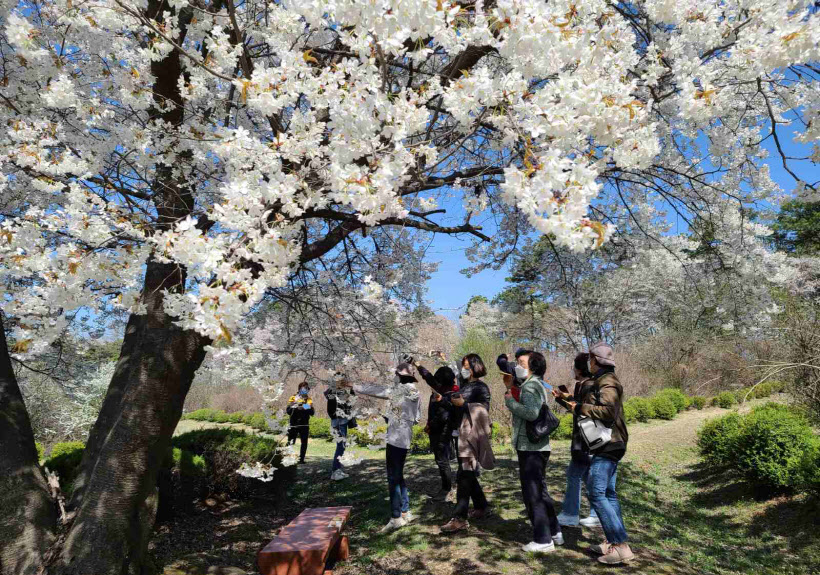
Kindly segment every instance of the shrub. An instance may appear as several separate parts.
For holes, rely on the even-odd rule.
[[[262,431],[267,431],[268,428],[264,414],[260,412],[249,414],[245,414],[242,421],[244,423],[250,427]]]
[[[731,413],[726,415],[707,421],[698,432],[698,445],[700,452],[709,464],[716,466],[724,466],[729,464],[735,456],[737,447],[736,443],[740,428],[741,418],[737,413]]]
[[[816,438],[809,449],[805,452],[800,465],[800,488],[805,491],[815,492],[813,493],[820,495],[820,439]]]
[[[35,446],[37,453],[38,462],[43,460],[44,456],[44,446],[39,442],[35,442]]]
[[[229,423],[238,424],[243,423],[245,413],[241,412],[228,413],[228,419]]]
[[[557,439],[568,440],[572,438],[573,416],[568,413],[563,415],[559,419],[560,423],[558,427],[555,431],[552,436],[553,439]]]
[[[656,395],[650,399],[651,404],[656,417],[660,419],[669,420],[674,419],[678,411],[671,399],[665,395]]]
[[[332,440],[331,429],[331,420],[327,418],[312,417],[309,422],[309,436],[312,438]]]
[[[510,442],[512,434],[512,429],[510,425],[504,424],[497,422],[492,422],[492,441],[498,444],[503,444]]]
[[[677,412],[683,411],[687,406],[687,397],[683,392],[675,388],[668,388],[659,391],[655,397],[665,397],[669,399],[674,406]]]
[[[704,396],[694,396],[690,399],[692,399],[692,404],[694,408],[698,410],[702,410],[706,406],[707,400]]]
[[[693,405],[693,400],[692,396],[684,395],[685,401],[685,409],[690,409]]]
[[[641,397],[632,397],[625,401],[623,405],[624,411],[624,416],[627,423],[636,421],[645,422],[652,418],[656,417],[654,406],[651,400]]]
[[[181,477],[190,478],[198,478],[205,477],[207,473],[207,466],[205,458],[200,455],[196,455],[189,451],[176,448],[172,448],[172,458],[171,465],[173,470],[178,472]]]
[[[412,431],[411,452],[416,453],[430,453],[430,446],[429,437],[422,426],[418,425],[413,425]]]
[[[753,390],[750,394],[750,389],[746,388],[743,388],[734,392],[737,403],[743,403],[755,397],[755,393]]]
[[[817,441],[807,420],[800,414],[795,413],[786,406],[774,404],[768,404],[762,408],[755,409],[743,419],[737,443],[736,467],[747,479],[757,486],[778,489],[797,487],[801,484],[805,472],[804,466],[804,457],[815,449]]]
[[[727,409],[731,407],[737,402],[735,394],[729,391],[725,391],[716,396],[713,404],[725,409]]]
[[[382,424],[375,427],[372,432],[372,437],[368,432],[366,425],[361,425],[356,428],[348,430],[348,435],[354,439],[357,444],[364,447],[369,446],[382,445],[385,436],[378,437],[382,434],[385,434],[387,429],[386,425]]]
[[[208,472],[207,482],[209,490],[217,492],[227,492],[241,496],[256,491],[268,489],[265,483],[238,475],[235,471],[244,463],[252,464],[258,462],[267,463],[279,468],[275,474],[282,477],[282,481],[272,482],[282,486],[286,485],[295,472],[294,467],[281,467],[282,454],[278,452],[278,441],[272,438],[245,433],[239,429],[206,429],[193,431],[174,437],[172,443],[174,447],[202,457],[205,461]]]
[[[230,415],[222,411],[216,411],[211,421],[219,423],[228,423],[230,420]]]
[[[81,442],[68,442],[58,443],[53,446],[49,457],[45,461],[43,465],[51,471],[56,473],[60,479],[61,489],[67,494],[71,494],[73,483],[76,478],[82,458],[84,450],[84,444]]]
[[[215,415],[217,410],[209,408],[204,408],[189,413],[182,417],[185,419],[188,419],[200,421],[213,421]]]

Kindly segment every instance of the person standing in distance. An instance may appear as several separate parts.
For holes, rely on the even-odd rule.
[[[286,412],[290,417],[288,435],[288,445],[294,445],[297,437],[301,439],[299,464],[304,464],[308,444],[309,432],[309,423],[310,419],[315,413],[313,403],[309,395],[309,386],[307,382],[302,382],[298,385],[298,393],[290,398],[287,405]]]

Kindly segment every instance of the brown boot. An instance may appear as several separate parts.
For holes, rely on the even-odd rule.
[[[468,515],[470,519],[479,520],[487,517],[492,513],[489,506],[483,509],[474,509],[469,511]]]
[[[606,555],[610,548],[610,544],[605,540],[600,544],[594,544],[589,547],[590,551],[597,554],[602,555]]]
[[[453,518],[446,524],[440,528],[440,532],[449,534],[454,533],[465,530],[469,527],[469,521],[457,518]]]
[[[608,552],[604,555],[598,558],[598,562],[609,565],[614,565],[631,562],[634,558],[634,555],[627,543],[621,543],[623,544],[610,545]]]

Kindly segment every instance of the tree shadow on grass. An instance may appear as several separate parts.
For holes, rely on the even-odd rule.
[[[519,547],[531,539],[531,527],[524,511],[516,463],[502,454],[496,470],[482,474],[480,481],[497,512],[486,520],[472,522],[470,531],[447,537],[439,534],[438,527],[450,518],[454,504],[434,502],[429,496],[437,492],[441,483],[434,462],[428,457],[409,457],[405,473],[411,495],[411,507],[418,518],[412,526],[384,536],[377,531],[390,517],[384,460],[371,458],[348,470],[350,478],[339,482],[329,481],[329,460],[314,460],[298,468],[298,477],[287,487],[287,496],[278,502],[232,502],[217,509],[202,509],[161,529],[152,546],[158,565],[231,565],[255,573],[255,554],[286,524],[307,507],[352,505],[354,509],[348,528],[351,544],[351,560],[338,566],[338,574],[394,575],[416,573],[422,575],[507,573],[513,575],[545,574],[608,573],[611,569],[599,564],[587,548],[603,538],[602,531],[564,528],[566,545],[545,558],[524,554]],[[618,571],[646,575],[694,575],[704,573],[807,574],[820,562],[817,520],[820,514],[816,501],[805,498],[781,498],[762,504],[749,498],[735,480],[695,464],[676,477],[658,478],[624,461],[619,468],[618,485],[627,528],[637,556],[636,561]],[[547,470],[549,491],[556,500],[556,512],[561,510],[568,454],[554,453]],[[194,569],[177,573],[201,573]]]

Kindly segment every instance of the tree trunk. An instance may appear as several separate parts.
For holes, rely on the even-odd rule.
[[[158,472],[170,448],[172,435],[181,415],[184,401],[196,371],[205,357],[207,338],[175,326],[172,318],[163,312],[163,289],[180,289],[184,284],[184,273],[179,266],[149,260],[147,267],[143,300],[148,308],[148,314],[129,318],[118,363],[100,415],[91,433],[82,466],[78,495],[72,498],[72,521],[60,547],[53,555],[49,572],[80,575],[143,574],[148,543],[156,514]]]
[[[40,569],[42,555],[55,539],[56,509],[43,473],[38,464],[34,438],[28,414],[11,364],[1,315],[0,318],[0,510],[0,575],[32,575]]]

